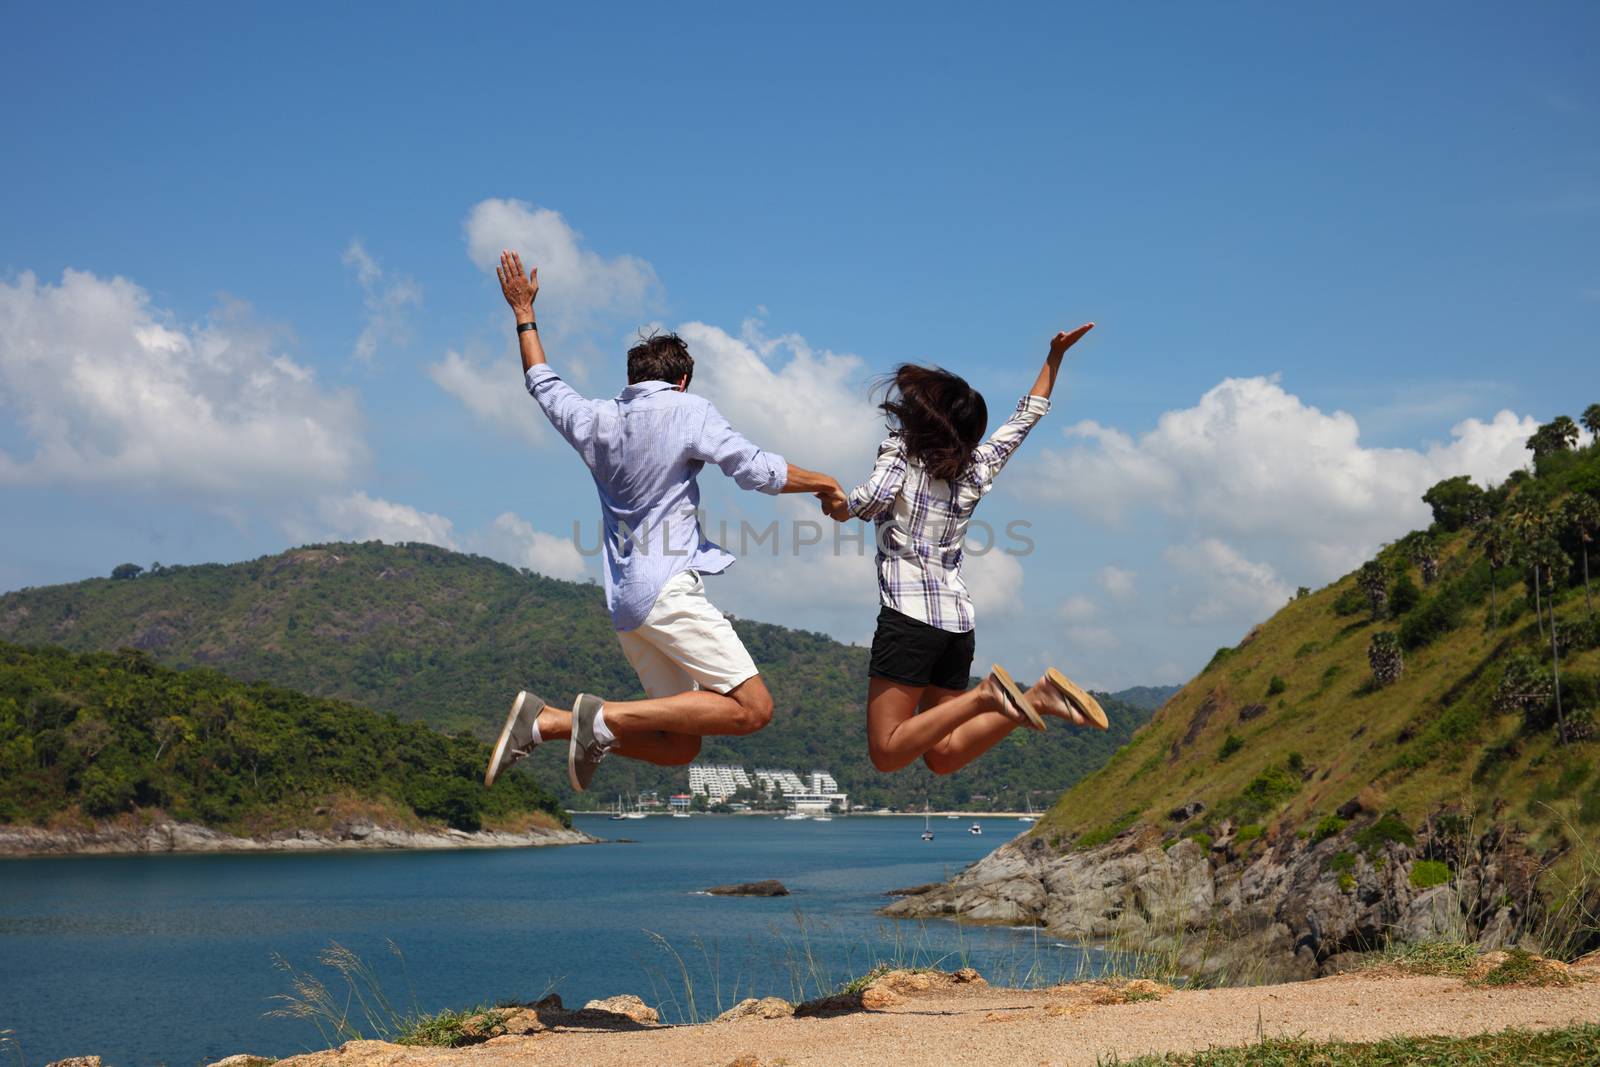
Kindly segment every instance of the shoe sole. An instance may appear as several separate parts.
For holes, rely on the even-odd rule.
[[[519,691],[511,707],[497,741],[485,773],[484,783],[486,787],[490,787],[498,776],[500,764],[509,741],[511,732],[528,695],[526,691]]]
[[[1102,731],[1108,729],[1108,719],[1103,709],[1093,697],[1055,668],[1047,668],[1046,677],[1080,713],[1090,720],[1091,724]]]
[[[572,720],[569,743],[568,758],[568,765],[569,783],[576,792],[586,792],[586,786],[580,782],[576,766],[578,750],[578,720],[581,709],[587,694],[579,694],[574,701],[572,711]]]
[[[1032,706],[1006,670],[998,664],[992,664],[991,674],[1001,686],[1006,695],[1025,716],[1031,728],[1041,731],[1047,729],[1043,719]]]

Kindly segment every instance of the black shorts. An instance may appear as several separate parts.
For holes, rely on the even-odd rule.
[[[943,630],[903,614],[887,606],[882,606],[871,648],[869,675],[913,686],[932,686],[959,691],[967,690],[975,649],[975,631],[960,633]]]

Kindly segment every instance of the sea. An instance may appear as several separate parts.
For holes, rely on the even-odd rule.
[[[37,1067],[70,1055],[100,1054],[109,1067],[197,1067],[240,1051],[277,1058],[328,1046],[330,1036],[310,1019],[278,1015],[319,982],[334,1003],[354,1005],[350,1021],[368,1037],[403,1016],[559,995],[568,1007],[624,992],[639,995],[671,1022],[703,1021],[746,996],[777,995],[793,1001],[829,991],[878,964],[977,968],[995,981],[1024,985],[1095,972],[1094,951],[1053,942],[1036,930],[885,919],[877,914],[892,889],[942,880],[1028,828],[1015,818],[983,818],[981,836],[969,832],[973,819],[932,818],[933,841],[923,841],[923,817],[843,816],[827,821],[704,815],[623,820],[579,815],[573,822],[606,844],[506,850],[121,856],[0,860],[0,1067]],[[784,897],[722,897],[703,892],[713,885],[777,878],[791,891]],[[360,969],[356,1001],[344,975]]]

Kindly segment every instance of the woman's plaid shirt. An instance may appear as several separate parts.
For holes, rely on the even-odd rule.
[[[1013,452],[1051,405],[1048,397],[1023,396],[1012,415],[986,441],[974,449],[967,465],[954,481],[935,480],[906,455],[899,431],[894,432],[880,445],[875,467],[868,480],[848,493],[849,510],[855,517],[876,521],[878,578],[882,603],[903,614],[949,632],[967,632],[975,627],[975,608],[961,576],[962,548],[972,514]]]

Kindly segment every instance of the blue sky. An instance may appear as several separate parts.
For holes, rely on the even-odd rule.
[[[777,14],[727,7],[322,10],[309,6],[17,9],[0,44],[6,163],[0,214],[0,483],[7,523],[0,587],[74,580],[123,562],[234,560],[329,536],[423,536],[574,576],[587,572],[560,545],[595,509],[587,477],[521,393],[508,319],[479,252],[514,236],[573,257],[540,301],[555,364],[596,395],[620,388],[622,343],[639,324],[694,325],[705,390],[757,439],[849,481],[866,473],[875,436],[864,387],[900,360],[938,361],[969,376],[999,413],[1028,385],[1050,332],[1092,318],[1102,325],[1073,355],[1055,406],[979,515],[994,523],[1026,518],[1038,547],[1029,557],[976,565],[981,654],[1029,671],[1051,661],[1097,685],[1182,680],[1298,584],[1321,584],[1420,520],[1417,489],[1448,473],[1503,476],[1526,424],[1600,399],[1595,350],[1600,300],[1600,78],[1592,62],[1600,21],[1593,5],[1356,4],[1313,13],[1277,5],[1043,5],[996,12],[924,3],[876,10],[811,5]],[[866,639],[874,614],[870,563],[809,551],[796,561],[750,556],[711,589],[730,611]],[[716,488],[712,506],[759,522],[800,510]]]

